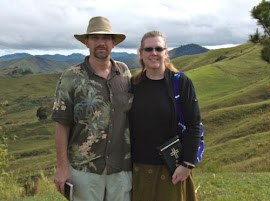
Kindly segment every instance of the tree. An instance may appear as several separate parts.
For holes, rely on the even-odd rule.
[[[40,120],[44,120],[47,119],[48,113],[48,109],[45,107],[39,107],[37,111],[36,115]]]
[[[262,26],[266,35],[269,37],[270,35],[270,2],[268,1],[262,0],[262,2],[258,5],[253,7],[253,9],[251,11],[251,15],[253,18],[257,20],[257,24]]]
[[[257,20],[257,24],[261,26],[264,30],[264,35],[262,35],[258,32],[258,28],[254,35],[250,35],[249,40],[250,41],[256,43],[260,43],[265,46],[264,47],[262,50],[261,55],[264,60],[270,63],[270,2],[268,1],[262,0],[256,7],[255,5],[251,11],[251,16],[255,19]]]
[[[261,40],[262,36],[261,35],[258,31],[258,27],[255,33],[255,34],[252,35],[251,33],[249,36],[249,41],[254,42],[252,43],[257,43]]]

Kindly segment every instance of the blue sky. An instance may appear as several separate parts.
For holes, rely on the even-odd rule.
[[[261,0],[161,0],[75,0],[0,0],[0,55],[11,54],[17,52],[27,52],[33,54],[66,54],[77,53],[88,54],[87,48],[73,37],[74,34],[84,34],[90,18],[96,16],[106,16],[111,22],[114,32],[123,33],[127,36],[126,40],[117,46],[113,51],[118,51],[135,52],[144,33],[153,30],[158,30],[163,32],[167,37],[167,43],[169,48],[177,47],[188,44],[193,43],[210,48],[214,47],[218,48],[242,44],[248,40],[249,34],[253,34],[258,26],[255,21],[250,15],[250,10],[261,2]]]

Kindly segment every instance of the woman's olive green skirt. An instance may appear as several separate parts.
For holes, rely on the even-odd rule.
[[[132,201],[196,201],[195,188],[191,173],[185,181],[179,182],[175,185],[172,184],[172,179],[165,165],[153,165],[133,163],[133,184],[132,197]]]

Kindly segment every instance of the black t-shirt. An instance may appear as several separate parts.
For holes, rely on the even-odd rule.
[[[130,112],[130,119],[132,123],[132,127],[133,131],[131,136],[132,154],[132,158],[133,162],[139,163],[156,164],[163,164],[163,163],[157,151],[156,147],[162,144],[170,138],[172,137],[171,132],[172,116],[173,104],[168,94],[168,89],[165,82],[165,79],[157,80],[153,80],[146,78],[143,85],[137,89],[134,95],[133,106]]]

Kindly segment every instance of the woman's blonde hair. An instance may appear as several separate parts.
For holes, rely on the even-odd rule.
[[[144,47],[144,45],[145,39],[153,37],[160,37],[164,40],[165,46],[167,49],[167,44],[165,35],[162,32],[158,31],[151,31],[146,33],[145,33],[141,40],[141,42],[140,46],[137,51],[137,52],[139,56],[140,52]],[[141,70],[134,76],[133,81],[134,84],[138,84],[140,82],[141,78],[142,75],[145,70],[145,65],[142,58],[140,58],[140,62]],[[165,61],[165,67],[171,70],[172,71],[176,72],[178,71],[171,62],[169,58],[169,56],[168,55]]]

